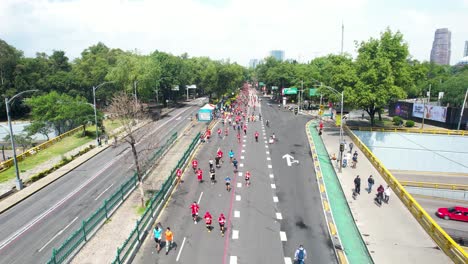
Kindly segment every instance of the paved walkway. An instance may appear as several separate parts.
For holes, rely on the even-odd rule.
[[[136,221],[141,217],[137,213],[137,209],[140,204],[140,193],[136,189],[123,204],[118,209],[111,217],[109,221],[101,227],[88,243],[81,249],[73,259],[71,263],[84,264],[97,263],[111,263],[116,258],[117,247],[121,246],[135,227]],[[189,146],[196,134],[206,128],[206,123],[199,122],[193,127],[190,125],[159,162],[157,165],[147,177],[144,183],[145,189],[158,190],[169,175],[171,171],[177,164],[181,156]]]
[[[342,173],[337,173],[338,177],[357,226],[362,236],[375,263],[450,263],[451,261],[443,251],[439,250],[430,237],[414,218],[404,205],[396,195],[391,195],[390,200],[388,204],[384,204],[380,207],[375,204],[374,199],[376,193],[376,189],[381,183],[386,188],[386,183],[363,153],[358,149],[352,149],[358,151],[359,156],[358,161],[357,168],[353,169],[349,167],[343,169]],[[322,136],[323,141],[329,154],[339,154],[339,130],[335,128],[329,128],[326,126]],[[354,178],[359,174],[361,178],[361,194],[354,200],[351,194],[354,187]],[[367,183],[367,178],[372,174],[375,180],[375,184],[370,194],[366,193]],[[344,138],[348,143],[352,141],[346,134]],[[335,171],[338,170],[335,162]]]

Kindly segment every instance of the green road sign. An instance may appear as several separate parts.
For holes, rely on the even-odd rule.
[[[259,82],[259,86],[264,86],[265,84],[263,82]]]
[[[283,90],[283,94],[286,95],[293,95],[297,94],[297,90],[299,90],[295,87],[292,87],[288,88],[284,88]]]
[[[273,86],[272,85],[271,90],[278,90],[278,87],[277,86]]]
[[[317,94],[317,90],[319,89],[313,88],[309,88],[309,96],[316,96]]]

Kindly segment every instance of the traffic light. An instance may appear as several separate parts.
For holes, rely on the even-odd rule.
[[[340,143],[340,152],[344,152],[344,143]]]

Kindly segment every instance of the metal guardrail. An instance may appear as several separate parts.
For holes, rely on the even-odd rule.
[[[349,126],[348,128],[351,130],[378,132],[402,132],[407,133],[428,134],[449,135],[453,135],[468,136],[468,131],[464,130],[451,130],[429,129],[422,129],[400,128],[389,128],[367,127],[359,127]]]
[[[128,238],[124,242],[121,247],[118,247],[116,256],[112,264],[117,264],[126,263],[137,248],[143,241],[148,230],[156,219],[163,207],[164,203],[176,184],[176,169],[185,167],[189,158],[200,139],[200,133],[197,134],[192,141],[189,147],[184,153],[175,168],[170,172],[169,176],[163,184],[160,190],[154,195],[140,219],[136,221],[135,227],[131,232]]]
[[[394,192],[413,215],[419,223],[432,238],[439,247],[456,263],[464,264],[468,262],[468,254],[446,233],[418,203],[412,196],[381,162],[353,132],[349,128],[345,126],[344,129],[355,143],[369,159],[374,166],[386,181],[392,188]]]
[[[19,162],[25,159],[26,157],[31,156],[35,154],[40,151],[45,149],[64,138],[69,136],[77,132],[78,131],[83,129],[83,125],[78,127],[70,130],[64,133],[45,142],[44,142],[37,146],[29,149],[22,153],[18,155],[17,156],[17,161]],[[0,163],[0,172],[1,172],[13,166],[14,165],[13,158],[12,158]]]
[[[400,184],[404,186],[409,186],[427,188],[439,189],[456,190],[468,190],[468,185],[458,184],[435,183],[430,182],[426,182],[406,181],[400,181]]]
[[[83,221],[81,227],[68,237],[62,245],[56,249],[54,247],[50,260],[46,263],[51,264],[60,264],[65,262],[83,246],[87,243],[87,242],[99,229],[104,223],[118,208],[136,187],[138,183],[138,178],[136,172],[132,177],[120,186],[120,188],[104,201],[103,205],[98,209],[89,217]],[[165,151],[172,145],[177,138],[177,132],[175,132],[164,145],[157,150],[149,160],[153,162],[158,158],[162,156]]]

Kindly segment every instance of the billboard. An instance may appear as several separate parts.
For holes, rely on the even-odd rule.
[[[425,119],[427,119],[445,123],[446,121],[447,111],[447,107],[436,106],[432,105],[426,105],[417,103],[413,103],[413,117],[423,118],[423,114],[425,113]],[[424,110],[425,107],[425,112]]]
[[[411,104],[410,104],[403,102],[397,102],[395,105],[395,111],[394,115],[396,115],[405,118],[409,118],[411,113]],[[421,116],[422,118],[422,113]]]

